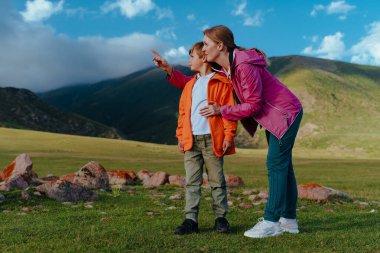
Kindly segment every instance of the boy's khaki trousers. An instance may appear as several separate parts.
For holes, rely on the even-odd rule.
[[[185,210],[186,218],[198,221],[199,205],[201,197],[201,188],[203,176],[203,165],[205,164],[212,195],[213,201],[212,207],[216,217],[225,217],[228,209],[227,202],[227,196],[226,183],[223,170],[223,157],[219,158],[213,153],[211,134],[205,135],[193,135],[194,140],[192,149],[185,152],[184,159],[184,163],[186,174],[186,203]]]

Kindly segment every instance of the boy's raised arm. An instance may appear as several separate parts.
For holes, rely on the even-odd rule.
[[[173,68],[158,52],[152,49],[151,51],[155,56],[152,60],[158,68],[167,73],[167,78],[166,76],[167,81],[173,85],[173,86],[178,88],[183,89],[188,81],[192,79],[192,78],[193,77],[184,75],[183,73]]]

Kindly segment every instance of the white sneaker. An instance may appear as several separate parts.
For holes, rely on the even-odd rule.
[[[252,238],[262,238],[274,236],[282,234],[283,232],[279,222],[273,222],[265,220],[262,217],[257,224],[252,228],[249,230],[245,231],[244,236]]]
[[[289,219],[281,217],[279,221],[281,227],[284,232],[288,232],[290,233],[297,234],[299,233],[298,224],[296,219]]]

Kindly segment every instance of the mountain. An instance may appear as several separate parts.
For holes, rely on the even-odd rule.
[[[112,138],[121,138],[116,130],[94,121],[78,115],[63,112],[52,106],[48,105],[32,92],[26,89],[8,88],[0,88],[0,126],[5,127],[28,129],[43,131],[80,135],[93,136]]]
[[[149,142],[172,144],[176,142],[175,133],[177,121],[178,104],[181,90],[174,88],[166,82],[165,75],[159,70],[155,68],[151,68],[139,71],[125,77],[121,78],[103,81],[95,84],[66,87],[48,92],[40,95],[44,101],[68,112],[74,112],[115,128],[122,132],[127,139]],[[187,68],[178,66],[179,69],[190,75],[191,73]]]
[[[271,64],[267,69],[275,75],[299,97],[303,105],[304,111],[304,117],[302,122],[297,145],[303,147],[328,149],[332,151],[339,149],[353,150],[357,152],[363,152],[380,149],[380,68],[376,67],[302,56],[270,57]],[[82,85],[67,87],[41,94],[41,98],[46,102],[68,112],[74,112],[118,129],[129,139],[143,141],[172,144],[176,143],[175,134],[179,96],[181,91],[168,84],[165,79],[165,74],[154,68],[149,68],[118,79],[108,80],[94,84]],[[262,147],[266,146],[265,136],[262,130],[253,138],[248,138],[246,133],[240,129],[237,139],[240,147]],[[180,70],[190,74],[189,70],[185,67],[177,66]]]

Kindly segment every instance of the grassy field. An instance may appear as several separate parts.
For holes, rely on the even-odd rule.
[[[347,192],[357,200],[367,203],[361,205],[353,203],[337,204],[320,204],[309,201],[300,200],[298,215],[301,233],[297,235],[286,234],[275,238],[259,239],[251,239],[243,237],[243,232],[251,227],[263,215],[264,205],[258,206],[251,209],[242,209],[238,207],[242,191],[249,188],[265,189],[267,185],[265,165],[266,150],[238,150],[238,154],[226,158],[225,172],[241,176],[246,184],[246,188],[234,189],[230,199],[234,202],[228,217],[232,227],[232,233],[228,235],[218,234],[212,231],[214,219],[211,209],[210,191],[204,188],[200,217],[200,234],[181,237],[173,235],[173,229],[182,221],[184,200],[171,200],[169,197],[175,194],[183,194],[183,190],[169,186],[165,186],[155,189],[146,189],[138,185],[120,194],[104,192],[99,193],[101,199],[92,203],[81,203],[64,204],[41,197],[34,197],[28,201],[21,200],[19,191],[4,193],[6,200],[0,204],[0,252],[212,252],[380,252],[379,240],[380,236],[380,159],[370,158],[362,153],[333,152],[322,150],[295,149],[294,156],[294,165],[298,183],[318,183]],[[184,175],[182,155],[178,153],[175,146],[169,146],[126,141],[53,134],[30,131],[0,128],[0,168],[4,168],[19,154],[25,152],[31,156],[34,164],[34,169],[41,178],[49,174],[60,175],[76,171],[84,164],[92,160],[100,162],[107,170],[120,169],[130,169],[136,172],[145,167],[153,171],[163,170],[171,174]]]

